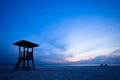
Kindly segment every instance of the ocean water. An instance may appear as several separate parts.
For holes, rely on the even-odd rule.
[[[38,65],[34,66],[37,68],[35,69],[44,68],[82,68],[87,67],[85,68],[90,67],[97,67],[95,68],[100,67],[100,64],[81,64],[79,65]],[[0,66],[0,70],[7,70],[8,69],[9,70],[14,68],[15,64],[1,64]],[[120,64],[108,64],[108,67],[120,67]]]

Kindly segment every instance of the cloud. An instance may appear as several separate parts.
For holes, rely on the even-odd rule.
[[[112,52],[115,54],[113,51],[118,50],[120,46],[118,43],[119,37],[117,34],[120,32],[116,31],[117,29],[118,31],[118,25],[115,25],[115,23],[117,22],[106,19],[91,17],[86,18],[80,17],[77,18],[65,19],[53,24],[46,26],[46,30],[45,31],[39,32],[39,29],[37,30],[38,32],[37,34],[31,32],[31,34],[23,38],[26,40],[36,43],[40,45],[39,47],[35,48],[34,53],[35,60],[38,64],[41,63],[67,63],[71,62],[70,63],[74,62],[74,63],[83,61],[83,62],[87,63],[85,62],[87,61],[92,63],[93,61],[96,62],[105,59],[104,55],[113,55],[111,54]],[[11,52],[16,53],[17,53],[17,48],[13,48]],[[117,58],[119,51],[116,51]],[[7,52],[5,51],[4,51],[5,53]]]
[[[62,24],[62,28],[58,31],[60,32],[61,30],[63,35],[63,32],[65,37],[62,38],[61,42],[65,43],[66,45],[66,51],[65,49],[64,54],[73,55],[70,57],[66,57],[65,60],[70,61],[74,61],[72,62],[83,60],[91,59],[98,56],[103,55],[104,55],[108,54],[114,50],[119,48],[114,40],[116,40],[118,36],[112,36],[115,35],[113,26],[115,25],[113,24],[109,24],[110,22],[114,23],[114,20],[113,22],[108,20],[97,19],[89,21],[91,20],[89,19],[80,19],[76,20],[71,20],[71,21],[69,20],[65,22],[61,23]]]
[[[47,32],[46,31],[39,35],[40,34],[33,34],[31,37],[31,35],[25,38],[26,40],[30,40],[39,44],[40,44],[40,47],[35,50],[37,60],[45,62],[53,62],[57,63],[58,60],[58,63],[63,62],[74,62],[86,60],[90,60],[95,58],[99,56],[103,56],[109,54],[120,47],[120,46],[117,41],[116,41],[119,37],[116,32],[118,25],[115,25],[116,22],[111,20],[99,18],[92,17],[81,17],[79,18],[69,19],[65,19],[58,22],[50,25],[46,28]],[[45,36],[40,36],[43,35]]]
[[[45,43],[41,43],[41,44],[40,48],[36,49],[36,53],[35,51],[36,55],[35,53],[35,59],[36,57],[38,61],[40,61],[52,63],[59,63],[64,62],[64,58],[68,55],[64,55],[63,53],[64,51],[64,47],[61,46],[61,45],[53,43],[52,41],[52,43],[50,42],[51,43],[47,42]]]
[[[120,64],[120,49],[116,50],[106,55],[101,55],[89,60],[84,60],[73,63],[75,64],[92,64],[90,63],[95,64],[106,64],[104,63],[111,64]],[[117,53],[117,57],[116,55]],[[118,57],[118,55],[119,55],[119,56]]]

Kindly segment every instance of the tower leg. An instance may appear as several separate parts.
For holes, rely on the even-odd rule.
[[[25,68],[25,60],[23,58],[23,71]]]
[[[17,63],[13,69],[14,70],[18,69],[20,64],[22,61],[22,59],[19,59]]]
[[[25,53],[25,48],[24,46],[24,51],[23,62],[23,71],[25,68],[25,56],[26,58]]]
[[[29,71],[29,48],[27,48],[27,68]]]
[[[32,58],[33,69],[35,69],[35,67],[34,60]]]
[[[29,69],[29,60],[27,60],[27,69]]]
[[[32,59],[33,69],[35,69],[35,66],[33,56],[33,46],[32,49]]]

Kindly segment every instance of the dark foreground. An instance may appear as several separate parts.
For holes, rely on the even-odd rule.
[[[94,67],[96,66],[92,67],[87,67],[81,66],[83,67],[71,66],[65,66],[67,67],[63,66],[59,67],[58,66],[56,67],[41,67],[36,70],[23,70],[25,71],[21,70],[14,71],[11,69],[0,69],[0,80],[120,80],[120,67]]]

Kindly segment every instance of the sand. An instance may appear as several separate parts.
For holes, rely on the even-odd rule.
[[[38,70],[18,70],[14,71],[11,69],[0,69],[0,80],[120,80],[120,67],[94,67],[96,66],[92,67],[88,67],[82,66],[83,67],[71,66],[58,66],[60,67],[56,66],[58,67],[54,66],[56,67],[40,67],[36,69]]]

